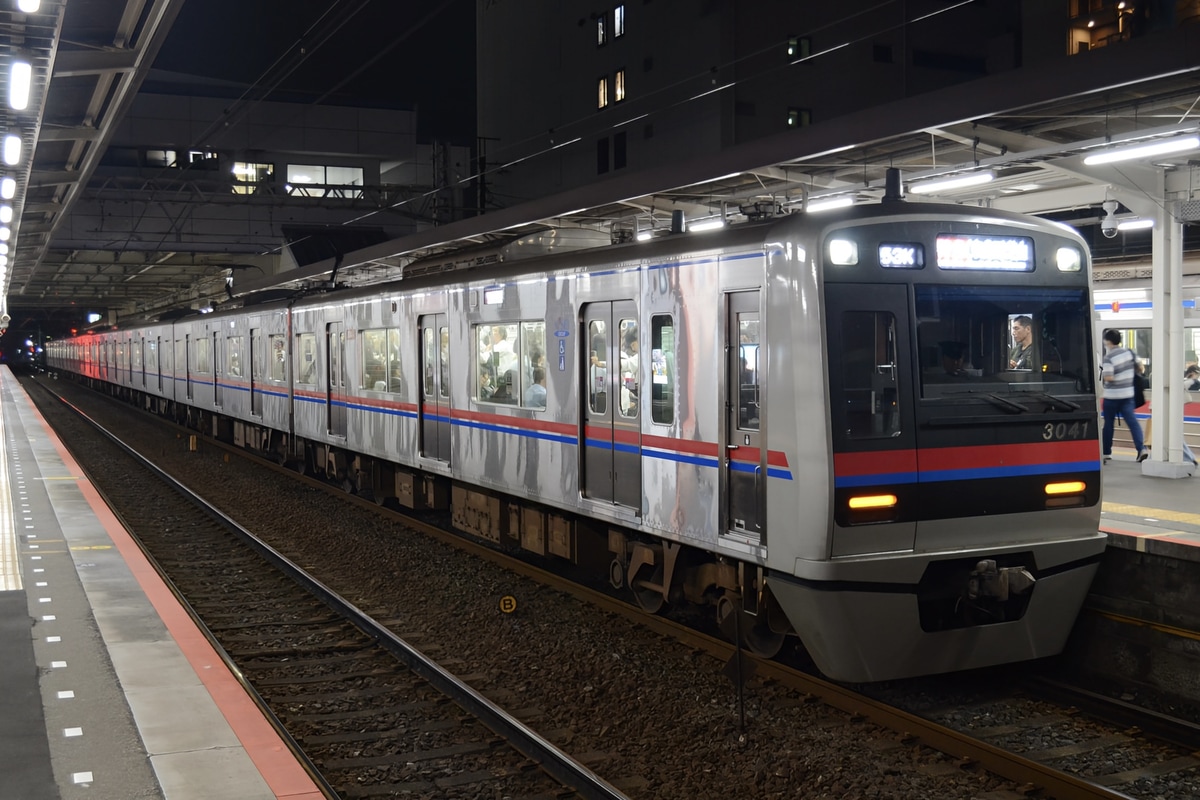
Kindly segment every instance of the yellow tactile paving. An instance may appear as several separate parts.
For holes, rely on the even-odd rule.
[[[1104,513],[1112,514],[1185,524],[1200,525],[1200,514],[1127,504],[1104,502],[1102,506]]]

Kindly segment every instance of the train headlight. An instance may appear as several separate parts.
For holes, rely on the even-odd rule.
[[[845,266],[856,265],[859,259],[857,243],[851,240],[843,239],[831,239],[828,245],[829,259],[832,264],[840,266]]]
[[[1082,267],[1082,255],[1078,249],[1071,247],[1059,247],[1056,253],[1056,262],[1059,270],[1065,272],[1079,272]]]

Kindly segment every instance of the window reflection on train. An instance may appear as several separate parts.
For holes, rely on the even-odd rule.
[[[921,356],[921,396],[930,399],[960,395],[966,392],[1006,393],[1031,391],[1053,395],[1065,395],[1092,390],[1094,380],[1088,332],[1089,319],[1087,294],[1084,290],[968,287],[916,286],[918,348]]]

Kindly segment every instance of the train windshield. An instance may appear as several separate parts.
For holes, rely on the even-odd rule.
[[[960,398],[974,392],[992,396],[1027,390],[1057,396],[1094,393],[1093,355],[1089,337],[1089,302],[1086,288],[1008,287],[922,285],[914,286],[922,398]]]

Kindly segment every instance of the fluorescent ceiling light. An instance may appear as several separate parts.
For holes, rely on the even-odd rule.
[[[983,184],[992,181],[996,175],[991,171],[980,171],[951,177],[934,179],[914,184],[909,187],[910,193],[919,194],[934,193],[970,187]]]
[[[637,241],[647,241],[651,239],[653,235],[650,231],[642,231],[637,233],[636,238]]]
[[[0,206],[0,223],[7,224],[12,221],[13,213],[12,205],[5,204]]]
[[[855,201],[854,196],[843,196],[807,202],[805,206],[805,211],[809,213],[813,213],[852,206]]]
[[[0,226],[0,241],[8,241],[11,237],[11,229],[7,226]]]
[[[1154,227],[1154,220],[1150,218],[1139,218],[1124,220],[1118,223],[1117,228],[1118,231],[1142,230]]]
[[[1200,136],[1192,135],[1116,148],[1085,157],[1084,165],[1095,165],[1170,154],[1200,148]]]
[[[20,163],[22,146],[21,138],[15,134],[6,134],[3,139],[3,160],[5,164],[12,166]]]
[[[701,221],[688,225],[688,232],[700,232],[723,228],[725,225],[724,219],[716,218]]]
[[[24,13],[34,13],[38,11],[40,7],[40,0],[18,0],[17,6],[20,11]]]
[[[28,106],[32,74],[31,66],[28,62],[20,61],[13,61],[10,68],[9,89],[9,106],[15,110],[24,110]]]
[[[16,182],[12,177],[5,177],[0,180],[0,198],[7,199],[11,199],[15,196]]]

